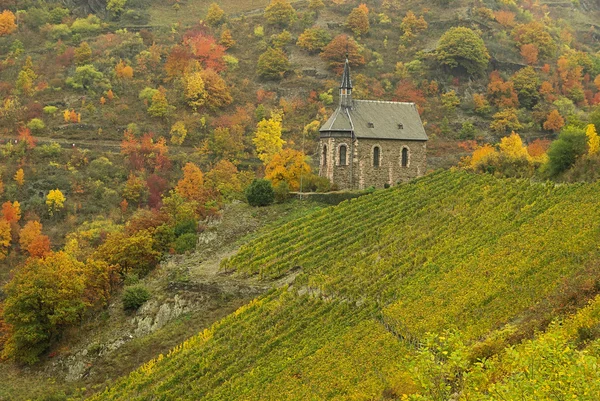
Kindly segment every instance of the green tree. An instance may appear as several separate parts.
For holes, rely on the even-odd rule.
[[[288,57],[283,50],[276,48],[269,48],[259,57],[257,65],[257,71],[260,76],[266,79],[272,79],[276,80],[282,78],[285,72],[289,70],[290,64]]]
[[[490,57],[486,47],[482,39],[476,32],[469,28],[463,27],[453,27],[444,33],[440,39],[437,48],[437,57],[441,64],[453,69],[462,68],[470,75],[480,74],[484,72],[487,67]]]
[[[92,89],[94,90],[99,89],[102,91],[111,87],[105,78],[103,73],[96,70],[94,66],[90,64],[77,67],[74,76],[67,78],[66,83],[70,86],[76,89],[82,89],[87,90]]]
[[[79,66],[87,64],[91,61],[92,55],[92,50],[88,43],[84,41],[75,49],[74,55],[75,63]]]
[[[550,177],[555,177],[572,166],[578,158],[586,153],[588,149],[588,139],[584,130],[573,126],[567,126],[560,132],[558,139],[553,142],[547,152],[548,158],[548,163],[546,164],[545,171]]]
[[[541,96],[539,92],[539,88],[541,84],[539,76],[533,67],[529,66],[516,72],[511,79],[518,96],[520,105],[529,109],[536,105],[539,101]]]
[[[164,118],[169,116],[174,110],[174,106],[169,105],[166,95],[166,90],[162,87],[160,87],[157,92],[153,92],[151,104],[147,110],[150,115],[154,117],[160,117]]]
[[[119,15],[124,11],[127,0],[108,0],[106,7],[106,9],[114,15]]]
[[[296,12],[288,0],[271,0],[270,4],[265,8],[264,16],[269,24],[281,26],[287,26],[291,24],[296,17]]]
[[[297,45],[309,52],[316,52],[320,51],[331,41],[331,37],[325,29],[316,27],[306,29],[298,38]]]

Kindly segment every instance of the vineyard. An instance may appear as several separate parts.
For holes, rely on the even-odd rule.
[[[450,171],[434,173],[417,181],[344,202],[336,207],[323,209],[269,230],[246,245],[234,256],[222,263],[222,269],[265,281],[296,273],[294,283],[263,296],[120,381],[94,399],[120,400],[167,399],[245,400],[308,399],[368,400],[383,399],[444,400],[457,396],[462,400],[523,399],[566,399],[595,400],[599,391],[600,323],[600,300],[593,299],[600,290],[599,255],[600,209],[596,208],[600,184],[560,185],[496,179],[491,176]]]

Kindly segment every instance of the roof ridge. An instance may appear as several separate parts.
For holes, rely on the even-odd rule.
[[[413,102],[404,102],[392,101],[372,100],[367,100],[357,99],[353,101],[356,102],[361,102],[378,103],[397,104],[415,105],[415,103]]]

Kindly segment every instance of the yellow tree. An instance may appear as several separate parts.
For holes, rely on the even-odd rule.
[[[133,76],[134,72],[132,67],[124,63],[121,59],[118,64],[115,67],[115,72],[117,77],[123,79],[129,79],[133,78]]]
[[[587,127],[586,131],[586,135],[588,139],[588,154],[591,155],[598,153],[600,149],[600,138],[597,133],[594,124],[589,124]]]
[[[310,166],[305,162],[306,157],[304,153],[288,148],[289,149],[284,149],[274,155],[270,161],[266,166],[265,171],[265,178],[266,178],[272,181],[274,188],[282,181],[287,183],[292,190],[298,190],[300,187],[300,183],[301,177],[307,177],[311,171]]]
[[[23,227],[20,232],[19,237],[19,244],[22,250],[28,250],[28,248],[34,241],[38,236],[42,235],[42,225],[40,222],[33,220],[29,220]]]
[[[64,203],[66,199],[62,192],[58,189],[50,190],[47,196],[46,200],[46,204],[48,207],[49,212],[51,216],[55,213],[60,211],[64,207]]]
[[[270,119],[264,119],[257,124],[257,130],[253,139],[257,154],[259,158],[265,165],[269,163],[272,157],[281,150],[285,141],[281,139],[282,125],[282,119],[281,115],[277,113],[274,113]]]
[[[11,238],[11,223],[6,220],[0,218],[0,260],[4,259],[8,253],[8,249],[10,248]]]
[[[207,23],[212,26],[217,26],[223,22],[225,17],[225,13],[223,9],[216,3],[212,3],[209,7],[206,18]]]
[[[202,172],[198,166],[193,163],[189,162],[183,167],[183,177],[177,183],[175,190],[180,196],[190,201],[195,201],[203,205],[207,199],[207,192],[204,187],[204,177]]]
[[[185,139],[187,135],[187,130],[183,121],[177,121],[171,128],[170,132],[171,138],[171,143],[177,145],[181,145]]]
[[[184,86],[184,94],[186,99],[189,106],[191,106],[194,110],[205,105],[206,101],[207,93],[206,93],[204,80],[201,71],[193,71],[185,74],[183,78]]]
[[[19,168],[15,174],[14,179],[16,182],[18,186],[22,186],[24,183],[24,172],[22,168]]]
[[[482,166],[497,158],[498,154],[496,150],[491,145],[487,144],[476,149],[473,153],[471,157],[466,159],[466,168],[476,170]]]
[[[520,159],[522,158],[529,159],[529,154],[526,147],[523,143],[521,138],[518,134],[513,131],[509,136],[502,138],[499,146],[501,154],[511,159]]]
[[[558,111],[558,110],[554,109],[548,114],[547,119],[543,124],[543,128],[547,130],[555,132],[560,130],[565,124],[565,122],[563,118]]]

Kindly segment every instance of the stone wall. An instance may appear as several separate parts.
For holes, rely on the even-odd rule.
[[[371,139],[356,139],[352,145],[350,138],[322,138],[320,149],[320,175],[326,177],[340,189],[364,189],[372,186],[380,188],[387,184],[393,185],[399,182],[405,182],[423,175],[426,170],[426,141],[385,140]],[[347,165],[340,165],[339,156],[339,146],[343,144],[347,145]],[[373,166],[373,153],[376,146],[380,147],[380,161],[379,166]],[[402,148],[408,148],[408,163],[406,167],[402,166]],[[323,163],[325,145],[327,150],[326,164]]]

